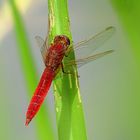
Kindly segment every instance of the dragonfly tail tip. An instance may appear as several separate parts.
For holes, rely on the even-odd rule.
[[[26,119],[25,126],[28,126],[31,120],[27,118]]]

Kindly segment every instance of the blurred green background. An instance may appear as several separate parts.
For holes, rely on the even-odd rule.
[[[140,31],[139,25],[140,13],[139,9],[140,7],[138,0],[93,0],[69,0],[69,11],[71,23],[71,28],[74,42],[77,42],[86,38],[94,34],[111,25],[116,27],[116,32],[111,39],[106,42],[98,51],[102,51],[112,49],[116,51],[112,54],[107,56],[86,65],[79,69],[81,91],[85,115],[88,139],[91,140],[140,140],[140,113],[139,109],[140,105],[140,72],[139,74],[140,66],[140,39],[139,41]],[[0,140],[39,140],[36,133],[37,133],[35,125],[35,118],[27,129],[24,125],[26,109],[29,101],[27,94],[27,89],[21,64],[19,58],[19,54],[16,45],[17,45],[10,8],[8,1],[0,0],[0,94]],[[33,59],[35,63],[35,67],[38,73],[38,80],[44,68],[40,52],[35,41],[34,36],[39,35],[45,38],[47,33],[47,24],[48,20],[47,5],[47,0],[29,0],[25,1],[21,0],[17,5],[19,9],[23,23],[26,29],[27,37],[30,43]],[[54,131],[54,135],[57,136],[53,96],[53,90],[51,89],[46,100],[45,104],[49,106],[49,115]],[[42,125],[45,120],[41,120]]]

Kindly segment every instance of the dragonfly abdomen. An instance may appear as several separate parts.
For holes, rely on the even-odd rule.
[[[26,115],[26,121],[25,125],[27,126],[29,123],[31,121],[38,111],[44,100],[46,96],[51,85],[52,81],[54,77],[54,72],[50,69],[46,67],[43,73],[39,83],[36,89],[32,98],[28,107],[28,109]]]

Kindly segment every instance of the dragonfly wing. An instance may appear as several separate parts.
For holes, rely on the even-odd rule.
[[[40,50],[44,63],[45,61],[45,59],[48,48],[49,48],[47,42],[43,40],[40,36],[36,36],[35,38],[37,43],[40,48]],[[46,38],[46,40],[47,40],[47,39]]]
[[[70,67],[69,66],[77,65],[79,67],[83,66],[83,65],[88,63],[92,61],[102,57],[115,51],[113,50],[109,50],[107,51],[95,54],[91,56],[81,59],[68,61],[65,65],[66,66]]]
[[[48,36],[49,38],[50,26],[50,21],[48,18],[48,27],[47,36],[44,42],[44,38],[43,40],[40,36],[36,36],[35,38],[39,47],[40,47],[40,49],[44,63],[45,61],[46,56],[49,46],[50,46],[49,44],[49,40]]]
[[[110,38],[115,31],[115,27],[111,26],[109,27],[108,27],[102,31],[93,36],[86,40],[80,42],[76,44],[75,44],[73,48],[71,46],[70,49],[69,48],[68,53],[74,50],[76,58],[77,59],[85,58],[85,57],[89,56],[98,48],[108,39]]]

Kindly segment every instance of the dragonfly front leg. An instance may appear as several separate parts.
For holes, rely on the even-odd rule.
[[[64,66],[62,62],[61,64],[62,72],[65,74],[75,74],[71,72],[67,72],[64,70]]]
[[[66,55],[65,53],[65,57],[68,57],[67,53]]]
[[[75,75],[75,72],[69,72],[71,71],[66,72],[64,69],[64,66],[62,62],[61,64],[62,71],[64,74],[68,74]],[[78,78],[81,76],[77,75]]]

